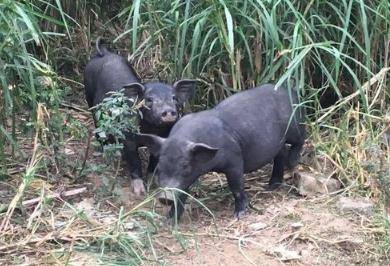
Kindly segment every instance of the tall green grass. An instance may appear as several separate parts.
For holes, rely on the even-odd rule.
[[[296,79],[305,95],[315,95],[317,100],[325,88],[330,87],[340,97],[350,91],[343,91],[342,84],[346,83],[349,90],[358,90],[362,82],[366,81],[385,66],[387,58],[386,50],[390,21],[388,1],[298,1],[280,0],[258,1],[254,0],[244,1],[178,1],[166,2],[151,0],[137,1],[119,14],[125,24],[124,34],[119,38],[129,38],[132,53],[145,54],[144,50],[136,49],[147,38],[146,49],[158,50],[164,63],[164,67],[168,68],[170,77],[191,76],[200,78],[205,84],[199,93],[200,99],[210,100],[212,105],[231,93],[230,92],[274,80],[283,81],[292,77]],[[361,92],[360,99],[368,112],[368,94]],[[320,88],[315,91],[310,91],[310,84]]]
[[[298,0],[236,1],[213,0],[203,1],[167,1],[145,0],[111,2],[102,0],[86,1],[51,0],[45,1],[6,1],[0,3],[0,50],[1,66],[0,144],[0,157],[4,157],[5,149],[16,145],[17,120],[16,115],[27,107],[34,110],[38,102],[53,101],[57,103],[61,100],[57,82],[51,82],[51,89],[43,88],[40,77],[49,77],[55,80],[56,73],[52,72],[62,63],[51,57],[53,48],[59,45],[58,36],[69,39],[69,49],[75,49],[80,33],[87,44],[99,34],[127,45],[135,63],[141,71],[145,62],[149,72],[144,76],[174,80],[183,76],[197,78],[200,82],[194,103],[202,108],[212,106],[236,91],[268,82],[295,84],[307,108],[313,133],[325,130],[327,139],[317,139],[321,152],[332,153],[332,158],[342,150],[334,149],[335,144],[331,137],[343,133],[349,143],[353,140],[344,133],[362,123],[359,127],[370,132],[373,140],[378,140],[383,126],[383,118],[389,110],[388,80],[390,25],[390,3],[386,0],[302,1]],[[360,115],[344,128],[339,118],[349,110],[354,110]],[[350,154],[344,158],[349,161]],[[366,83],[371,79],[372,84]]]
[[[67,27],[66,21],[59,0],[52,4],[45,1],[15,1],[5,0],[0,3],[0,165],[3,165],[4,158],[14,153],[17,145],[17,131],[24,129],[29,122],[36,122],[36,109],[39,102],[47,104],[53,111],[57,110],[60,99],[60,95],[56,81],[57,74],[53,72],[50,61],[47,57],[48,40],[56,36],[61,36],[61,33],[45,31],[45,25],[50,24],[54,27]],[[63,14],[62,19],[57,19],[48,13],[50,9],[56,10],[59,14]],[[21,117],[25,118],[27,122],[22,122]]]
[[[212,106],[236,91],[268,82],[295,84],[308,110],[310,125],[320,152],[326,153],[343,167],[359,168],[360,182],[364,181],[364,173],[358,159],[350,164],[351,153],[339,159],[345,146],[336,144],[332,137],[342,134],[351,147],[355,147],[353,136],[363,131],[369,133],[361,148],[370,141],[377,143],[384,128],[384,116],[389,112],[388,69],[389,65],[390,13],[390,3],[386,0],[365,1],[361,0],[322,1],[278,0],[261,1],[257,0],[239,1],[219,0],[197,1],[167,1],[145,0],[111,2],[103,0],[89,1],[85,0],[17,1],[5,0],[0,5],[0,54],[1,58],[0,131],[0,157],[4,157],[5,149],[16,148],[17,115],[27,107],[33,110],[28,120],[34,121],[34,111],[38,102],[51,102],[54,107],[62,100],[55,80],[57,73],[52,72],[61,62],[49,57],[54,47],[61,44],[55,39],[59,36],[69,39],[69,48],[74,50],[80,35],[87,44],[99,34],[125,44],[142,73],[142,63],[148,62],[146,66],[149,70],[146,76],[174,80],[183,76],[197,78],[200,82],[194,103],[202,108]],[[42,85],[42,81],[51,80],[49,88]],[[351,110],[359,115],[342,116]],[[342,122],[339,118],[351,119]]]

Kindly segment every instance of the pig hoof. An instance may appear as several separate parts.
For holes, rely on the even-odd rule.
[[[165,205],[173,205],[175,201],[175,196],[173,192],[171,191],[163,191],[159,193],[155,196],[159,199],[159,202]]]
[[[244,217],[245,213],[246,215],[246,210],[239,210],[241,211],[236,211],[234,215],[236,219],[237,218],[239,220]]]
[[[134,179],[132,183],[133,189],[134,194],[137,196],[145,195],[146,190],[142,179]]]
[[[270,183],[268,187],[269,192],[270,191],[274,190],[278,188],[283,184],[281,183]]]
[[[178,216],[177,219],[175,217],[167,216],[166,217],[165,224],[169,226],[173,227],[177,226],[180,222],[180,218]]]
[[[179,221],[181,217],[184,212],[184,206],[181,204],[179,204],[179,205],[175,207],[176,206],[172,205],[167,215],[167,218],[173,220],[175,220],[176,217]]]

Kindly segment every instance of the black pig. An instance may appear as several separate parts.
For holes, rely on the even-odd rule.
[[[100,42],[100,37],[96,42],[97,53],[89,62],[86,67],[84,75],[85,94],[89,107],[93,107],[100,103],[107,96],[107,92],[114,91],[118,91],[124,88],[125,96],[133,98],[144,99],[145,103],[141,109],[142,115],[140,122],[140,130],[142,133],[155,134],[162,137],[167,137],[171,128],[179,116],[178,111],[183,104],[193,93],[196,83],[194,80],[180,80],[171,85],[158,82],[141,83],[140,79],[128,61],[124,58],[116,54],[109,52]],[[138,153],[138,144],[133,134],[126,133],[126,139],[124,142],[123,157],[133,181],[133,191],[138,195],[145,192],[142,175],[141,162]],[[153,171],[158,159],[154,156],[151,156],[148,170]]]
[[[244,188],[243,174],[256,170],[268,163],[273,161],[273,171],[269,184],[272,189],[280,186],[283,180],[284,167],[293,168],[297,163],[305,138],[305,128],[301,123],[304,117],[304,109],[296,105],[297,93],[293,90],[288,91],[282,87],[275,91],[275,85],[267,84],[238,93],[224,100],[212,109],[187,115],[175,124],[167,139],[152,135],[138,135],[139,141],[150,148],[153,153],[159,155],[159,161],[155,172],[158,184],[162,187],[176,188],[187,192],[189,188],[199,176],[210,171],[225,173],[230,188],[235,199],[235,215],[238,219],[245,213],[248,203]],[[185,194],[179,193],[179,204],[177,208],[179,218],[184,210]],[[164,198],[172,203],[172,193]],[[173,216],[176,206],[172,206],[169,215]],[[291,144],[290,148],[285,144]]]

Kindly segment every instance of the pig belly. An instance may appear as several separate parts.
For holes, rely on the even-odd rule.
[[[269,163],[273,162],[273,160],[279,152],[285,143],[284,137],[276,133],[277,134],[267,135],[261,134],[243,147],[242,151],[244,162],[244,172],[250,172],[259,169],[265,165]]]

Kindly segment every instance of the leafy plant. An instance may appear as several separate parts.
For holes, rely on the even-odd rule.
[[[96,126],[95,133],[99,141],[104,144],[103,149],[107,158],[114,158],[120,155],[120,151],[122,150],[123,146],[122,142],[125,140],[127,134],[139,132],[139,123],[138,119],[141,114],[138,110],[135,99],[132,99],[125,96],[123,88],[121,91],[108,93],[110,96],[105,98],[101,103],[92,109],[94,112],[94,118],[96,122]]]
[[[36,109],[39,102],[46,103],[52,113],[55,120],[59,114],[58,109],[61,95],[56,81],[57,75],[52,70],[51,66],[45,63],[39,59],[39,54],[45,51],[45,41],[50,32],[43,32],[40,28],[40,23],[47,20],[56,25],[62,25],[61,21],[54,20],[44,15],[44,11],[40,9],[40,6],[29,3],[31,1],[15,1],[5,0],[0,3],[0,115],[0,164],[4,159],[5,153],[12,154],[16,150],[17,140],[16,133],[19,126],[19,117],[22,116],[29,122],[35,123],[36,119]],[[9,151],[9,144],[11,144],[12,152]],[[54,130],[58,132],[59,125]],[[25,112],[26,109],[30,111]]]

